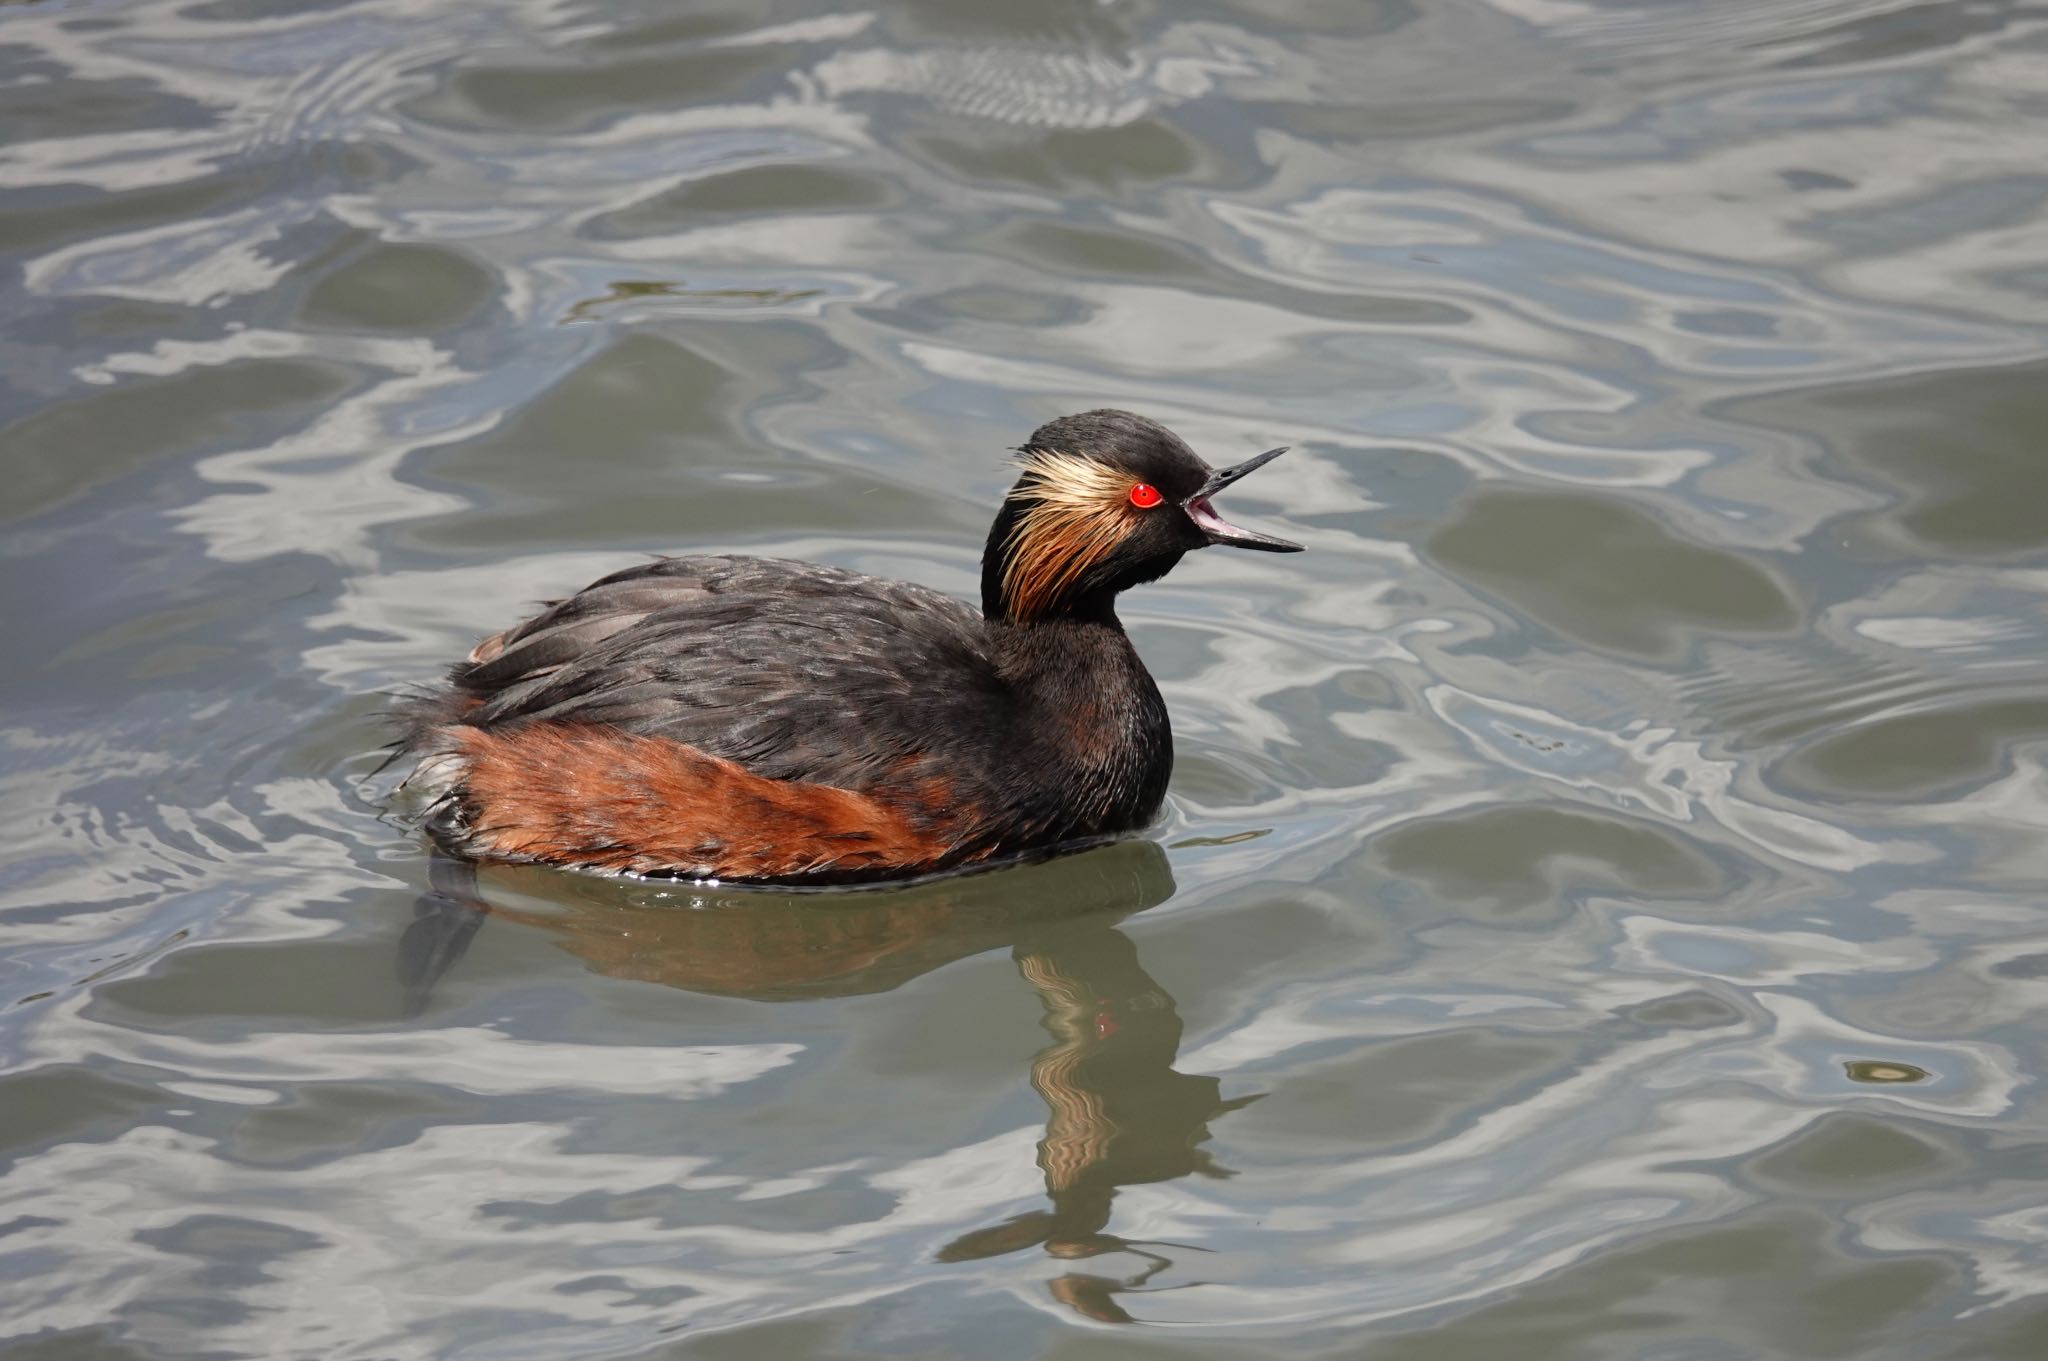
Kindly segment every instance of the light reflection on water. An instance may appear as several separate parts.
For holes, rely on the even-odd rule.
[[[2043,365],[2042,19],[2018,5],[1479,3],[998,6],[939,0],[861,11],[219,0],[12,7],[0,33],[0,218],[6,618],[0,1073],[2,1335],[61,1356],[1101,1355],[1100,1346],[1299,1355],[2031,1355],[2048,1324],[2048,1228],[2039,1207],[2042,926]],[[1179,760],[1169,815],[1149,839],[1048,864],[829,901],[493,872],[471,886],[381,815],[378,712],[488,629],[647,550],[734,549],[825,559],[969,594],[1006,447],[1047,416],[1105,403],[1160,417],[1217,459],[1294,444],[1234,505],[1312,551],[1280,562],[1202,554],[1125,612],[1174,710]]]

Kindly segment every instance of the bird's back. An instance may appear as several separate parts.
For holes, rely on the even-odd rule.
[[[451,673],[448,693],[422,718],[498,731],[540,722],[605,725],[631,734],[680,742],[770,779],[813,781],[856,790],[871,790],[901,760],[928,746],[933,732],[987,736],[1007,721],[1009,695],[990,656],[986,624],[962,602],[928,588],[806,562],[744,557],[665,557],[608,576],[518,626],[484,641]]]

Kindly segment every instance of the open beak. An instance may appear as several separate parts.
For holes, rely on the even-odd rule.
[[[1251,531],[1228,523],[1216,514],[1209,497],[1286,452],[1286,446],[1267,451],[1235,466],[1215,471],[1198,491],[1182,503],[1182,509],[1211,544],[1266,551],[1283,552],[1303,551],[1303,545]]]

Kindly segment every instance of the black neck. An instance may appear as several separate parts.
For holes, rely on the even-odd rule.
[[[1043,792],[1049,820],[1065,835],[1088,835],[1133,829],[1153,817],[1163,797],[1173,763],[1170,726],[1161,694],[1105,599],[1099,616],[1085,619],[1070,614],[1020,623],[991,622],[990,634],[997,665],[1016,698],[1019,740],[1017,762],[1030,771],[1029,784]]]
[[[1020,512],[1008,499],[1000,508],[987,538],[982,559],[982,606],[985,618],[992,623],[1012,623],[1012,613],[1004,585],[1004,577],[1009,558],[1010,543]]]
[[[1014,679],[1039,676],[1062,684],[1075,681],[1075,668],[1143,671],[1143,667],[1108,599],[1104,599],[1099,612],[1087,614],[1062,613],[1023,621],[991,620],[989,633],[1004,673]]]

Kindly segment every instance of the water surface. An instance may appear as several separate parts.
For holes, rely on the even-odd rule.
[[[33,1358],[1657,1358],[2033,1358],[2048,1350],[2045,600],[2048,596],[2048,24],[2034,5],[1863,0],[979,3],[670,5],[419,0],[91,0],[9,5],[0,19],[0,591],[11,642],[1,658],[0,1353]],[[1173,709],[1180,761],[1162,824],[1136,841],[981,877],[826,899],[439,867],[385,811],[384,706],[537,601],[659,550],[801,555],[971,593],[1008,446],[1052,415],[1109,403],[1161,418],[1220,464],[1283,442],[1296,452],[1230,493],[1244,520],[1310,545],[1297,557],[1201,553],[1124,612]]]

